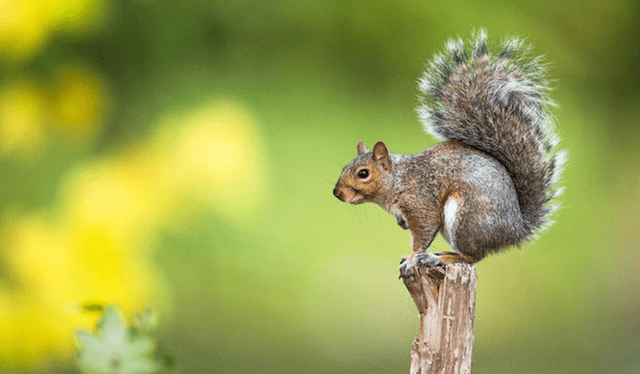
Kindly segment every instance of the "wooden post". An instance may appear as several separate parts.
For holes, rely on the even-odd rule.
[[[444,268],[438,267],[427,268],[423,266],[416,266],[413,270],[413,278],[403,280],[419,311],[420,325],[420,334],[414,341],[411,353],[410,374],[427,374],[431,373],[446,374],[470,374],[472,369],[472,362],[474,338],[474,324],[477,277],[474,264],[453,263]]]

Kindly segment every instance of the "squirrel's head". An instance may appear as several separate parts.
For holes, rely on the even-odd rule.
[[[334,196],[342,201],[357,204],[374,200],[378,197],[379,193],[385,182],[385,177],[391,170],[392,165],[388,150],[383,142],[379,142],[375,144],[373,151],[369,151],[363,141],[360,141],[357,146],[358,156],[345,166],[337,183],[333,191]]]

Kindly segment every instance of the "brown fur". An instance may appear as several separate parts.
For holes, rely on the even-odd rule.
[[[474,166],[465,161],[465,157],[490,158],[481,152],[456,142],[442,142],[418,154],[409,156],[391,155],[383,142],[378,142],[372,151],[368,151],[362,142],[357,147],[360,153],[350,164],[345,167],[334,189],[334,195],[343,201],[355,204],[366,202],[374,202],[396,215],[402,213],[397,222],[403,222],[412,234],[414,252],[424,251],[430,246],[436,234],[444,229],[444,206],[450,198],[456,199],[458,207],[455,234],[458,254],[441,255],[442,262],[455,261],[475,262],[480,260],[490,252],[504,246],[516,244],[522,239],[521,227],[516,226],[505,235],[497,235],[488,230],[484,231],[488,220],[498,220],[497,216],[500,212],[491,199],[485,196],[489,193],[468,179],[467,175],[471,172]],[[364,169],[368,170],[368,177],[363,179],[359,173]],[[510,197],[515,200],[511,204],[517,204],[515,193]],[[507,171],[498,170],[505,175]]]

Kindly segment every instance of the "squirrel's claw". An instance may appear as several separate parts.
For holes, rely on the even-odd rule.
[[[442,267],[446,265],[438,255],[433,253],[428,253],[424,251],[421,251],[411,256],[402,256],[399,268],[399,277],[406,283],[411,283],[414,279],[414,270],[416,266],[422,266],[426,268]]]
[[[420,265],[424,266],[428,268],[440,266],[444,266],[444,262],[440,259],[438,255],[422,251],[416,254],[416,263]]]
[[[403,279],[405,283],[409,283],[413,281],[413,268],[415,267],[415,263],[411,256],[403,256],[400,263],[399,270],[399,278]]]

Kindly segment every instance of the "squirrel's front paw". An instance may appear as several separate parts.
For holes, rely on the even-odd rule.
[[[418,252],[415,258],[415,262],[420,265],[424,266],[428,268],[442,266],[445,264],[437,255],[432,253],[428,253],[424,251],[420,251],[422,252]]]
[[[445,264],[439,256],[439,255],[432,253],[428,253],[424,251],[420,251],[409,256],[402,257],[399,269],[399,278],[403,279],[405,283],[409,283],[413,282],[415,270],[416,266],[422,266],[426,268],[443,267]]]
[[[405,283],[409,283],[413,281],[413,277],[415,265],[415,256],[403,256],[400,263],[399,270],[399,278],[403,279]]]

